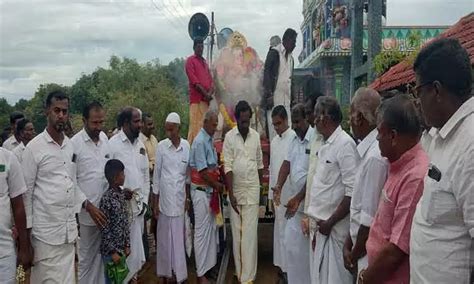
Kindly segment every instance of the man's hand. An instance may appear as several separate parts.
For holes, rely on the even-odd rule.
[[[124,251],[125,255],[128,257],[130,254],[130,247],[126,247]]]
[[[352,274],[357,273],[357,270],[354,271],[354,268],[356,268],[356,265],[354,265],[354,261],[352,255],[352,240],[350,236],[349,235],[346,239],[343,249],[343,253],[344,265],[346,269],[352,273]]]
[[[276,206],[280,206],[281,190],[281,186],[277,185],[276,186],[272,188],[273,192],[273,202]]]
[[[18,260],[18,264],[21,264],[26,272],[32,265],[33,259],[33,249],[29,243],[28,241],[28,247],[22,248],[23,247],[19,247],[18,256],[17,255]]]
[[[287,202],[289,203],[285,206],[287,209],[285,215],[286,218],[289,219],[293,217],[296,213],[300,204],[301,200],[296,196],[294,197]]]
[[[125,199],[127,200],[131,200],[133,196],[133,191],[131,189],[125,188],[124,189]]]
[[[231,195],[229,195],[230,202],[233,209],[236,213],[240,215],[240,213],[238,207],[237,201],[235,197],[235,195],[234,197],[232,193]]]
[[[112,261],[116,264],[118,264],[119,263],[121,258],[119,254],[118,253],[114,253],[113,255],[112,253]]]
[[[191,209],[192,203],[191,205],[191,200],[190,198],[186,198],[185,203],[185,212],[187,212]]]
[[[222,194],[224,190],[225,187],[224,184],[220,183],[221,182],[216,182],[216,186],[213,188],[217,189],[220,194]]]
[[[328,220],[320,220],[322,221],[318,221],[317,223],[319,227],[319,232],[324,235],[327,236],[329,235],[331,231],[334,224]]]
[[[18,230],[17,230],[15,226],[13,226],[11,230],[12,232],[12,236],[13,240],[17,240],[19,236]]]
[[[90,202],[86,201],[86,210],[89,214],[91,218],[94,222],[98,228],[102,228],[107,224],[107,220],[105,215],[101,210],[96,207]]]
[[[309,218],[306,216],[304,216],[301,221],[301,227],[303,234],[303,235],[308,236],[309,236]]]

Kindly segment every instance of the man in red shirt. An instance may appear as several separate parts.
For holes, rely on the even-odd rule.
[[[421,121],[415,105],[408,95],[401,94],[392,98],[384,100],[380,106],[377,121],[379,147],[382,156],[387,158],[390,163],[388,177],[382,191],[379,206],[370,230],[369,237],[366,244],[368,259],[368,267],[359,274],[359,284],[378,283],[409,284],[409,247],[411,226],[417,204],[423,192],[424,178],[428,170],[429,160],[427,155],[423,150],[419,142],[421,131]]]
[[[189,83],[189,92],[190,96],[189,99],[190,105],[189,116],[190,114],[188,137],[188,142],[192,145],[193,140],[197,135],[202,127],[204,115],[209,110],[209,102],[213,99],[214,91],[214,83],[207,63],[202,56],[204,47],[202,40],[196,39],[193,46],[194,51],[194,55],[187,58],[185,68]]]

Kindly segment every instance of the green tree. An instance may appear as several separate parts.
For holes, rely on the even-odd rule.
[[[9,104],[5,98],[0,98],[0,127],[1,125],[0,133],[2,132],[4,128],[10,125],[9,118],[10,113],[14,110],[13,109]]]

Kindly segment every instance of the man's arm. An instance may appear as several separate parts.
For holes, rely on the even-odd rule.
[[[259,182],[261,186],[263,183],[263,171],[264,167],[263,160],[263,156],[261,147],[260,136],[257,137],[259,137],[257,142],[256,157],[258,172],[259,178]]]
[[[343,219],[349,214],[350,210],[351,197],[345,196],[341,202],[338,206],[335,211],[327,220],[323,220],[318,222],[319,230],[320,233],[324,235],[329,235],[331,230],[333,226]]]
[[[277,183],[273,189],[274,193],[274,201],[275,205],[279,206],[280,202],[280,200],[281,192],[286,181],[290,173],[290,167],[291,169],[290,163],[288,160],[284,160],[280,168],[278,175]]]
[[[18,232],[19,240],[19,247],[18,256],[19,262],[23,265],[25,269],[28,269],[31,264],[33,259],[29,233],[27,231],[27,221],[24,204],[23,194],[26,190],[26,187],[21,167],[15,155],[12,154],[8,179],[8,186],[11,198],[11,202],[15,226]]]
[[[159,214],[159,196],[160,188],[159,186],[161,178],[161,174],[163,165],[163,154],[161,153],[162,149],[161,145],[158,145],[157,148],[155,156],[155,165],[153,175],[153,180],[152,205],[153,211],[155,218],[158,218]]]
[[[225,178],[226,188],[229,194],[229,199],[234,210],[239,214],[240,214],[239,210],[238,210],[236,198],[233,194],[233,168],[234,154],[233,147],[234,147],[233,143],[233,139],[230,135],[226,135],[223,146],[224,164]]]
[[[408,255],[393,243],[388,243],[384,245],[379,254],[375,256],[375,258],[371,266],[361,272],[360,278],[364,280],[360,282],[364,284],[377,283],[381,283],[397,269],[405,257]]]
[[[300,204],[304,199],[306,194],[306,182],[305,184],[302,188],[294,197],[289,200],[287,206],[286,204],[287,209],[285,215],[286,218],[288,219],[293,217],[296,213]]]

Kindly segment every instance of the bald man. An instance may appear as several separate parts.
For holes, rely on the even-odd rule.
[[[380,104],[380,96],[375,90],[368,88],[360,88],[356,92],[351,103],[350,110],[350,121],[354,137],[361,142],[358,144],[357,149],[360,159],[353,190],[350,208],[350,234],[347,236],[344,247],[344,262],[346,269],[355,274],[360,271],[368,266],[365,245],[368,238],[370,226],[372,222],[376,212],[381,191],[387,178],[388,166],[386,159],[381,156],[377,141],[376,118],[376,113],[377,109]]]

